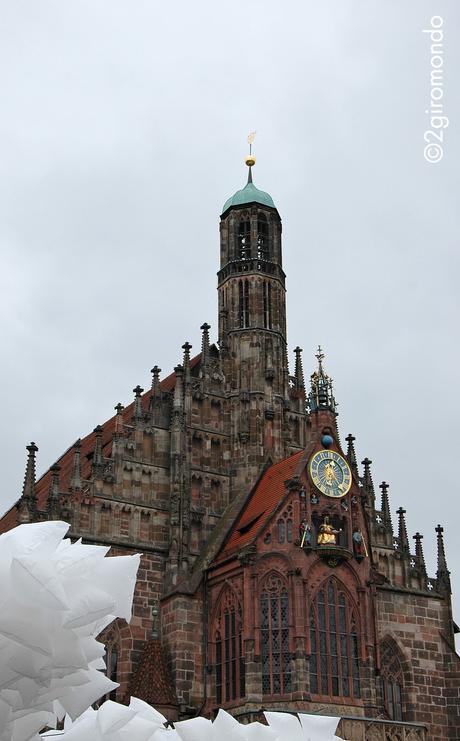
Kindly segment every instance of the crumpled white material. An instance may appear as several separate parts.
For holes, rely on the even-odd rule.
[[[301,714],[297,717],[288,713],[274,712],[264,712],[269,726],[256,722],[241,725],[233,716],[221,709],[213,722],[207,719],[200,717],[174,723],[174,729],[166,726],[166,718],[160,713],[144,702],[136,698],[131,698],[129,708],[110,701],[105,702],[97,711],[89,709],[73,723],[67,721],[64,732],[49,732],[41,736],[48,741],[59,733],[63,741],[144,741],[343,741],[334,734],[340,719],[335,717]]]
[[[104,558],[110,548],[63,539],[70,525],[56,521],[22,525],[0,536],[0,741],[28,741],[47,725],[51,727],[66,714],[74,720],[100,697],[118,687],[99,670],[104,668],[104,647],[95,637],[118,616],[130,621],[133,595],[140,555]]]

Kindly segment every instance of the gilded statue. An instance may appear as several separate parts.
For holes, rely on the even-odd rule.
[[[330,524],[328,515],[326,515],[323,522],[320,526],[317,541],[317,545],[336,545],[337,541],[337,536],[341,531],[336,529]]]

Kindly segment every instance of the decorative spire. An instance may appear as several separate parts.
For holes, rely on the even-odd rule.
[[[249,144],[249,155],[246,156],[245,161],[249,169],[248,174],[248,179],[247,184],[253,183],[252,176],[252,167],[256,164],[256,159],[252,152],[252,145],[255,139],[256,131],[254,131],[247,135],[247,141]]]
[[[303,371],[301,355],[303,351],[298,345],[294,350],[295,356],[295,378],[296,388],[299,390],[305,390],[304,376]]]
[[[137,421],[142,418],[142,402],[141,395],[144,390],[139,384],[132,390],[135,395],[134,404],[134,417]]]
[[[59,517],[59,489],[60,485],[59,481],[60,467],[56,462],[50,469],[51,477],[48,494],[47,509],[50,517]]]
[[[23,498],[28,500],[31,504],[36,502],[35,488],[36,476],[36,463],[35,456],[38,450],[38,448],[34,442],[31,442],[26,448],[28,455],[24,480],[22,495]]]
[[[388,490],[389,486],[384,480],[379,487],[382,493],[381,500],[381,510],[383,517],[383,521],[386,528],[392,531],[392,527],[391,512],[389,503]]]
[[[415,541],[415,553],[416,557],[417,565],[421,573],[422,580],[426,585],[427,574],[425,561],[424,556],[422,543],[423,535],[418,532],[412,537]]]
[[[322,409],[329,410],[335,413],[337,405],[333,395],[332,380],[324,371],[322,363],[324,356],[320,345],[316,356],[318,363],[318,369],[311,376],[311,389],[308,400],[310,411],[316,411]]]
[[[97,467],[101,466],[103,462],[102,449],[102,438],[103,426],[97,425],[93,431],[95,434],[95,447],[93,457],[93,467]]]
[[[437,591],[446,594],[450,594],[451,592],[450,573],[447,567],[443,536],[444,529],[439,523],[435,530],[437,534],[437,571],[436,578],[437,586],[436,584]]]
[[[183,405],[183,368],[181,365],[177,365],[174,370],[176,376],[174,389],[174,393],[173,406],[174,410],[178,410],[182,409]]]
[[[347,458],[353,473],[358,478],[359,474],[357,460],[354,446],[354,442],[356,438],[350,433],[346,438],[347,446]]]
[[[372,460],[366,457],[361,463],[364,467],[363,478],[362,476],[363,490],[369,503],[373,506],[375,501],[375,494],[371,471]],[[349,441],[349,449],[353,444],[354,438],[350,435],[347,439],[351,437],[352,438],[351,443]],[[354,447],[353,449],[353,455],[354,453]]]
[[[398,530],[399,548],[404,552],[409,553],[410,550],[408,537],[405,519],[406,510],[400,507],[397,512],[399,519],[398,526]]]
[[[74,450],[74,455],[72,473],[70,481],[70,488],[72,491],[81,489],[81,463],[80,459],[81,453],[81,441],[82,440],[78,439],[73,446]]]
[[[210,325],[205,322],[200,328],[202,331],[202,337],[201,360],[201,365],[204,366],[206,365],[209,359],[209,333]]]
[[[156,365],[151,369],[152,377],[152,390],[153,390],[155,394],[158,390],[160,382],[159,379],[161,371],[161,369]]]
[[[114,408],[116,412],[115,425],[115,434],[119,434],[123,432],[123,426],[124,422],[123,417],[124,406],[119,402]]]
[[[192,346],[187,340],[182,346],[183,352],[184,350],[183,359],[183,364],[184,372],[186,373],[189,371],[190,367],[190,351],[192,347]]]

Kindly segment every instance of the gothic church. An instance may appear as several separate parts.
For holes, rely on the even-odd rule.
[[[342,716],[338,734],[354,741],[460,739],[459,695],[460,661],[455,651],[449,579],[441,526],[437,527],[438,564],[436,576],[427,575],[420,533],[408,538],[403,508],[393,522],[386,482],[377,497],[367,457],[359,466],[352,434],[342,447],[332,386],[319,348],[316,369],[305,384],[300,347],[296,348],[293,376],[288,365],[281,218],[271,197],[253,185],[251,154],[247,184],[226,201],[220,219],[220,268],[218,274],[218,342],[211,344],[208,324],[202,324],[201,353],[191,357],[191,345],[185,341],[180,362],[164,379],[155,365],[150,390],[135,387],[132,404],[115,406],[115,415],[71,446],[37,482],[35,474],[36,444],[30,443],[22,496],[0,521],[0,533],[25,522],[59,518],[70,523],[70,537],[109,546],[112,554],[142,553],[131,624],[119,620],[105,631],[107,673],[121,684],[115,695],[122,702],[131,694],[147,700],[173,720],[201,714],[211,716],[221,706],[243,720],[260,720],[262,709],[299,710]]]

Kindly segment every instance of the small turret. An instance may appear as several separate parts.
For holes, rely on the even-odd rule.
[[[47,507],[48,516],[52,519],[59,519],[60,515],[59,499],[60,477],[60,467],[56,462],[50,469],[51,476],[48,494]]]
[[[134,420],[137,421],[141,420],[143,415],[142,406],[142,400],[141,396],[144,390],[139,384],[132,390],[135,395],[134,404]]]
[[[320,346],[316,355],[318,362],[318,369],[311,376],[311,388],[308,399],[308,403],[310,411],[325,410],[329,410],[335,414],[337,405],[333,396],[332,379],[324,371],[322,363],[325,357]]]
[[[383,518],[383,524],[386,530],[393,533],[393,529],[391,516],[391,512],[389,503],[388,490],[389,486],[384,480],[379,487],[381,490],[381,510]]]
[[[152,376],[152,389],[155,396],[159,389],[160,379],[159,381],[161,370],[156,364],[151,370]]]
[[[368,503],[373,507],[375,503],[375,492],[372,477],[371,470],[372,460],[366,457],[362,462],[364,469],[362,480],[363,492],[365,496]]]
[[[187,341],[182,345],[183,352],[184,350],[183,357],[183,367],[186,378],[189,374],[190,370],[190,350],[192,349],[192,345]]]
[[[209,337],[209,333],[210,325],[205,322],[200,328],[202,331],[202,336],[201,359],[201,365],[204,369],[208,363],[209,359],[209,350],[210,346]]]
[[[95,435],[95,445],[92,464],[94,469],[99,469],[102,465],[103,461],[102,446],[102,436],[103,428],[101,425],[97,425],[93,431]]]
[[[412,537],[415,541],[415,554],[416,566],[419,572],[421,584],[421,588],[426,588],[427,584],[427,576],[426,565],[424,557],[423,548],[422,543],[423,535],[418,532]]]

